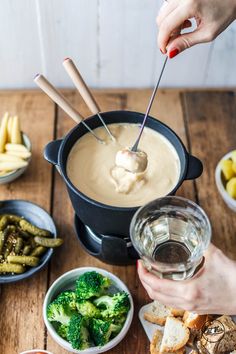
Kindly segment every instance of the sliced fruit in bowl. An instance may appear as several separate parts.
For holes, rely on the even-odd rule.
[[[10,117],[7,111],[2,119],[0,127],[0,184],[10,183],[24,173],[29,164],[31,156],[31,143],[29,137],[25,134],[21,132],[19,116]]]
[[[216,168],[215,175],[215,179],[218,190],[221,195],[223,199],[230,209],[236,211],[236,150],[234,150],[226,154],[219,162]]]

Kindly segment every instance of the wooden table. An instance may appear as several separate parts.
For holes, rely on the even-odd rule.
[[[43,149],[46,144],[53,139],[63,137],[75,124],[43,94],[37,91],[5,91],[0,93],[0,117],[6,111],[20,116],[23,129],[31,138],[33,146],[33,156],[31,165],[23,177],[11,184],[0,186],[0,199],[26,199],[40,205],[51,213],[57,225],[58,233],[65,241],[64,245],[56,251],[48,267],[33,277],[19,283],[2,285],[0,296],[0,317],[1,325],[0,354],[7,354],[19,353],[24,350],[34,348],[46,348],[56,354],[67,353],[55,343],[45,329],[42,317],[42,306],[45,294],[51,283],[64,272],[80,266],[97,266],[108,270],[119,276],[129,287],[134,298],[135,306],[135,315],[130,331],[124,340],[108,353],[144,354],[149,352],[149,343],[137,317],[138,311],[141,306],[149,301],[148,297],[138,279],[135,266],[120,267],[107,265],[92,257],[82,250],[75,235],[73,223],[73,211],[62,179],[43,158]],[[236,218],[234,213],[227,208],[217,191],[214,180],[214,173],[217,162],[226,152],[236,148],[236,104],[235,91],[167,91],[161,90],[153,107],[152,115],[167,123],[181,138],[190,152],[200,158],[204,165],[204,172],[201,178],[195,181],[186,181],[177,193],[196,201],[205,209],[210,218],[213,228],[213,242],[230,256],[236,260]],[[126,109],[141,111],[145,110],[150,94],[150,90],[117,90],[115,91],[95,91],[96,97],[103,110]],[[66,90],[66,97],[85,115],[89,113],[76,91]]]

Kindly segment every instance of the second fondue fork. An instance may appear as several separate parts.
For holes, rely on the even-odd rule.
[[[68,114],[77,124],[82,123],[86,128],[100,143],[104,143],[104,141],[98,137],[90,127],[83,121],[83,117],[78,111],[74,109],[67,99],[41,74],[37,74],[34,79],[35,82],[49,97]]]
[[[91,92],[86,84],[74,62],[70,58],[66,58],[63,62],[63,65],[68,74],[72,80],[75,86],[80,93],[83,99],[92,113],[97,115],[102,123],[107,132],[112,140],[115,141],[115,138],[104,121],[100,113],[101,111]]]

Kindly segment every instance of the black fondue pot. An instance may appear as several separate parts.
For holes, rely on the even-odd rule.
[[[76,214],[82,222],[98,234],[113,235],[123,237],[128,237],[129,233],[129,225],[134,214],[140,206],[134,207],[119,207],[106,205],[92,199],[85,195],[75,187],[69,179],[66,171],[67,159],[71,149],[78,139],[88,132],[81,123],[73,129],[62,139],[51,142],[46,146],[44,153],[44,158],[58,168],[66,184],[71,201]],[[173,196],[184,180],[194,179],[200,176],[203,170],[201,161],[187,152],[179,137],[166,125],[154,118],[148,116],[146,126],[158,132],[168,139],[175,149],[178,155],[180,162],[180,176],[177,184],[169,194]],[[106,124],[117,123],[142,123],[145,114],[129,111],[110,111],[110,112],[101,113]],[[90,128],[94,129],[102,125],[96,114],[85,120]],[[77,168],[80,169],[84,166],[78,165]],[[153,199],[157,198],[153,193]]]

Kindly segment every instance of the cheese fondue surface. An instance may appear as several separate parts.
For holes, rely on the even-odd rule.
[[[178,182],[180,171],[180,164],[178,156],[174,148],[166,138],[157,132],[149,128],[145,127],[139,145],[139,149],[146,153],[148,161],[146,170],[141,173],[132,173],[121,167],[115,166],[116,155],[118,151],[133,145],[139,133],[140,126],[136,124],[122,123],[108,124],[108,126],[117,141],[111,141],[103,126],[93,130],[99,137],[105,140],[106,144],[99,143],[90,133],[86,133],[75,143],[70,152],[67,161],[67,175],[75,187],[81,192],[92,199],[107,205],[122,207],[135,207],[143,205],[150,201],[168,194],[175,186]]]

